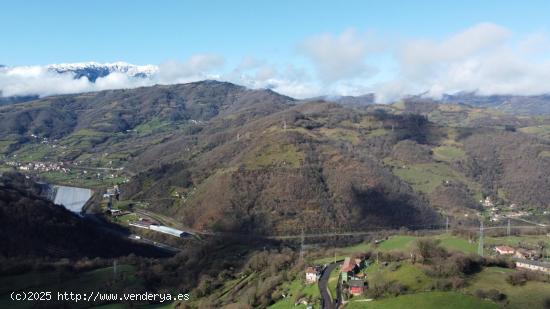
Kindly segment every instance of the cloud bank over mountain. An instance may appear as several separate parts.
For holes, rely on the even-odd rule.
[[[535,32],[521,36],[502,26],[491,23],[480,23],[437,40],[420,38],[394,38],[373,32],[363,32],[350,28],[339,33],[325,33],[313,35],[296,43],[294,57],[282,64],[258,57],[244,56],[238,64],[229,65],[224,55],[210,54],[195,54],[184,60],[168,60],[157,65],[134,65],[121,62],[104,64],[89,63],[10,67],[0,65],[0,89],[2,96],[47,95],[96,91],[108,89],[132,88],[157,84],[175,84],[207,79],[224,80],[244,85],[251,88],[268,88],[293,97],[302,98],[323,95],[358,95],[370,92],[375,93],[377,102],[391,102],[406,95],[423,93],[427,96],[437,98],[443,94],[463,91],[474,92],[484,95],[499,94],[532,95],[550,93],[550,40],[545,32]]]

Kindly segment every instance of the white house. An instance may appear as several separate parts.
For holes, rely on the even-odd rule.
[[[515,253],[515,249],[511,247],[507,246],[497,246],[496,248],[495,246],[495,251],[500,255],[512,255]]]
[[[309,283],[315,283],[319,280],[320,276],[320,272],[314,267],[307,267],[305,271],[306,277],[306,282]]]

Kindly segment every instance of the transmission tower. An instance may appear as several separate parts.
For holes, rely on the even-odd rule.
[[[304,249],[304,241],[305,237],[304,234],[304,230],[302,229],[301,233],[301,237],[300,254],[300,261],[303,261]]]
[[[449,231],[449,219],[450,218],[446,217],[446,231],[447,235]]]
[[[287,125],[286,120],[284,120],[283,123],[283,128],[286,133]]]
[[[510,236],[511,232],[510,218],[509,220],[508,218],[507,229],[507,236]]]
[[[478,254],[481,256],[483,256],[484,245],[483,240],[483,221],[481,221],[480,224],[480,234],[478,250]]]

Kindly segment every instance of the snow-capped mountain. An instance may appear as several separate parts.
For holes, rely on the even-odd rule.
[[[47,66],[47,70],[59,73],[68,73],[66,72],[74,73],[74,78],[78,79],[82,77],[87,77],[91,82],[95,82],[97,78],[104,77],[112,73],[122,73],[128,75],[129,77],[144,78],[150,77],[158,72],[158,67],[154,65],[136,65],[123,62],[106,63],[88,62],[84,62],[80,63],[72,63],[52,64]]]

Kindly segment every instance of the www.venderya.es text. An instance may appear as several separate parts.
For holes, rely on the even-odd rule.
[[[159,302],[184,301],[190,300],[190,294],[186,293],[171,294],[167,293],[152,293],[148,292],[138,293],[119,293],[93,292],[80,293],[82,292],[61,292],[39,291],[25,291],[23,292],[11,292],[10,297],[12,301],[30,301],[34,302],[47,301],[64,301],[77,303],[80,302],[93,302],[116,301],[124,302],[127,301],[146,301]]]

